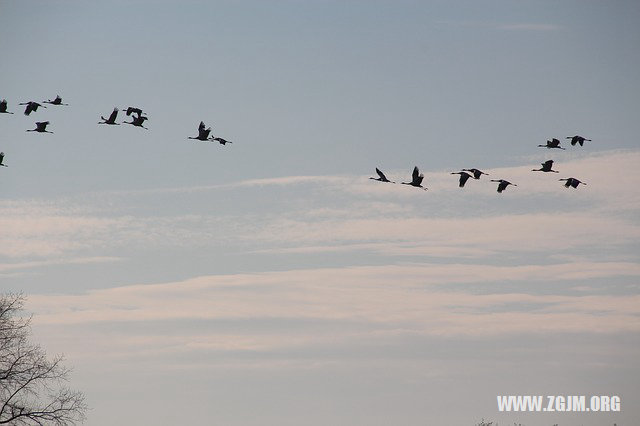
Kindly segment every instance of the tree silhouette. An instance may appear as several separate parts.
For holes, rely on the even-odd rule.
[[[68,389],[65,385],[70,370],[63,366],[61,354],[48,359],[44,350],[38,345],[28,342],[30,331],[30,319],[20,315],[25,299],[21,294],[0,294],[0,424],[23,425],[73,425],[80,421],[84,420],[87,407],[84,401],[84,395],[80,392]]]

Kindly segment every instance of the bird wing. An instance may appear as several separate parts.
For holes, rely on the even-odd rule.
[[[384,181],[384,180],[388,180],[382,171],[381,171],[377,168],[376,167],[376,172],[380,178]]]
[[[108,120],[107,121],[111,122],[115,122],[116,118],[117,118],[118,110],[119,109],[115,108],[114,109],[110,115]]]
[[[553,160],[548,160],[543,163],[541,163],[543,167],[547,168],[551,168],[553,164]]]
[[[415,166],[412,173],[412,181],[414,181],[414,182],[418,179],[419,175],[419,170],[417,166]]]
[[[205,125],[203,121],[201,121],[198,128],[199,132],[203,131],[205,129]]]
[[[463,187],[467,181],[467,180],[472,176],[467,173],[462,172],[460,173],[459,186],[462,187]]]

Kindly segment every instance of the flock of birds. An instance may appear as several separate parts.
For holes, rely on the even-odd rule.
[[[115,107],[108,118],[101,116],[102,121],[97,124],[113,125],[128,124],[148,130],[143,124],[149,118],[139,107],[128,107],[124,109],[127,117],[131,117],[131,121],[116,122],[120,109]],[[62,98],[58,94],[55,99],[40,102],[29,101],[18,104],[25,105],[24,115],[29,116],[32,112],[36,112],[41,107],[46,108],[45,104],[60,106],[67,106],[68,104],[62,102]],[[207,127],[202,120],[198,127],[198,135],[193,137],[189,136],[188,139],[203,141],[214,141],[224,145],[232,142],[220,137],[211,136],[211,127]],[[463,188],[468,180],[473,177],[477,181],[483,175],[489,175],[476,168],[471,168],[451,173],[459,175],[459,187]],[[427,190],[422,184],[424,178],[417,166],[413,168],[411,182],[400,182],[403,184]],[[47,128],[49,121],[36,122],[36,128],[27,130],[25,132],[52,133]],[[581,184],[587,184],[573,177],[558,179],[565,182],[564,187],[576,188]],[[558,173],[558,171],[552,169],[554,161],[549,159],[541,164],[541,168],[531,170],[536,171]],[[559,139],[554,138],[547,141],[545,145],[538,145],[538,147],[544,147],[548,149],[566,149],[561,147]],[[509,185],[518,186],[504,179],[491,179],[491,182],[498,182],[497,192],[502,193]],[[592,141],[579,135],[567,137],[572,146],[578,145],[583,146],[585,141]],[[376,168],[378,178],[369,177],[373,180],[389,183],[395,183],[387,178],[382,171]],[[14,114],[7,110],[9,106],[5,98],[0,103],[0,114]],[[0,152],[0,166],[8,167],[4,162],[5,152]]]
[[[476,168],[471,168],[451,173],[460,175],[459,180],[459,187],[463,188],[468,180],[473,177],[475,180],[479,180],[482,175],[488,175],[488,174]],[[413,169],[411,182],[400,182],[403,184],[427,190],[422,184],[424,177],[419,171],[417,166]],[[558,179],[565,182],[564,186],[568,188],[571,187],[575,189],[581,184],[585,185],[587,184],[573,177]],[[532,169],[532,171],[536,171],[558,173],[558,171],[552,169],[554,160],[548,160],[542,163],[540,169]],[[498,182],[497,192],[501,193],[510,185],[517,186],[517,185],[504,179],[491,179],[491,182]],[[591,141],[591,139],[587,139],[579,135],[566,137],[569,139],[572,146],[578,145],[583,146],[585,141]],[[555,148],[565,150],[560,145],[560,140],[556,138],[551,139],[544,145],[537,145],[543,147],[550,149]],[[376,168],[378,178],[372,177],[368,179],[389,183],[397,183],[388,179],[382,171]]]
[[[131,121],[123,121],[121,124],[116,122],[120,109],[115,107],[108,118],[101,116],[102,121],[97,124],[115,125],[128,124],[148,130],[148,128],[144,126],[144,122],[149,118],[140,108],[132,107],[123,108],[126,116],[131,117]],[[31,101],[20,103],[18,105],[25,105],[24,115],[28,116],[33,112],[37,112],[40,107],[46,108],[45,104],[60,106],[68,106],[69,104],[63,103],[61,96],[57,95],[55,99],[40,102]],[[232,142],[223,138],[210,135],[211,131],[211,127],[206,128],[205,124],[201,121],[198,127],[198,136],[187,138],[203,141],[214,141],[224,145]],[[47,128],[51,123],[48,121],[40,121],[35,123],[36,128],[26,130],[26,132],[51,133]],[[0,114],[15,114],[12,112],[8,111],[8,102],[4,98],[0,103]],[[4,152],[0,152],[0,166],[8,167],[4,162]]]

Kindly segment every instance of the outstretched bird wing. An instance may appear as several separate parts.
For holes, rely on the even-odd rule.
[[[467,173],[463,172],[461,172],[460,175],[459,183],[459,187],[464,187],[464,186],[467,181],[467,180],[472,176]]]
[[[207,139],[211,130],[209,127],[209,129],[205,129],[204,124],[205,123],[201,122],[201,126],[199,126],[199,133],[198,138],[201,139]]]
[[[412,173],[412,181],[415,182],[418,180],[419,176],[419,170],[417,166],[415,166]]]
[[[115,122],[116,118],[117,118],[118,110],[119,109],[115,108],[114,109],[110,115],[108,120],[106,121],[111,122]]]
[[[382,171],[381,171],[377,168],[376,167],[376,172],[380,178],[384,181],[386,181],[388,180]]]

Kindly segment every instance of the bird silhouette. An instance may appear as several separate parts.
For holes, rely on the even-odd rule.
[[[543,163],[541,163],[542,167],[543,168],[537,169],[532,169],[532,171],[552,172],[558,173],[558,171],[552,170],[553,160],[548,160]]]
[[[209,137],[209,133],[211,132],[211,127],[205,129],[205,125],[203,121],[201,121],[198,127],[198,131],[199,133],[197,137],[188,137],[188,139],[191,139],[203,141],[207,141]]]
[[[590,140],[578,135],[574,135],[576,136],[566,137],[566,139],[571,139],[571,141],[570,142],[572,146],[575,146],[577,144],[579,144],[581,146],[583,146],[584,142],[587,141],[592,141]]]
[[[427,188],[422,186],[421,184],[424,178],[423,174],[420,174],[417,166],[415,166],[412,173],[412,181],[410,182],[402,182],[400,183],[405,184],[420,188],[424,189],[422,190],[427,190]]]
[[[470,174],[466,173],[466,171],[462,171],[458,172],[453,172],[450,174],[458,174],[460,175],[459,182],[459,187],[462,188],[463,188],[468,179],[472,177]]]
[[[224,139],[220,137],[211,137],[212,142],[213,141],[216,141],[223,145],[226,145],[227,143],[231,143],[233,142]]]
[[[146,116],[142,116],[138,115],[140,116],[132,117],[132,121],[130,122],[123,121],[123,123],[130,124],[134,126],[143,128],[144,129],[148,130],[149,129],[143,126],[144,121],[148,119]]]
[[[481,175],[488,175],[488,174],[483,172],[478,169],[474,168],[470,168],[472,169],[462,169],[462,171],[469,172],[471,172],[473,176],[476,180],[480,179]]]
[[[8,167],[7,165],[3,163],[4,158],[5,156],[4,152],[0,152],[0,166]]]
[[[131,116],[132,113],[134,113],[138,115],[138,117],[141,117],[143,113],[143,112],[140,108],[132,107],[127,107],[125,111],[127,116]]]
[[[2,99],[4,100],[0,101],[0,113],[15,114],[12,112],[8,112],[7,109],[7,104],[8,106],[6,99]]]
[[[563,185],[568,188],[572,186],[575,190],[580,184],[586,185],[587,184],[575,178],[571,177],[569,178],[563,179],[559,179],[559,181],[565,181],[567,182]]]
[[[497,192],[500,193],[502,193],[507,187],[509,185],[517,186],[517,185],[505,180],[501,179],[497,180],[490,180],[493,182],[498,182]]]
[[[46,106],[42,105],[39,103],[32,101],[28,101],[30,102],[21,103],[18,105],[26,105],[24,113],[24,115],[30,115],[31,112],[33,112],[37,111],[38,107],[41,107],[46,108]]]
[[[59,105],[68,106],[68,104],[62,103],[62,99],[58,94],[54,100],[51,100],[43,101],[43,103],[46,103],[54,105]]]
[[[49,121],[44,121],[46,122],[36,122],[36,128],[31,130],[26,130],[26,132],[30,132],[49,133],[53,134],[53,132],[47,131],[46,128],[50,123]]]
[[[384,173],[377,168],[376,169],[376,173],[377,173],[379,177],[377,178],[371,177],[368,179],[376,180],[382,182],[396,183],[391,181],[384,175]]]
[[[100,117],[104,121],[97,124],[119,125],[120,124],[115,122],[118,114],[118,108],[114,108],[108,119],[107,119],[103,116]]]
[[[538,145],[538,147],[545,147],[549,149],[554,148],[565,150],[565,148],[562,148],[560,145],[560,140],[556,138],[551,139],[553,140],[547,140],[546,145]]]

